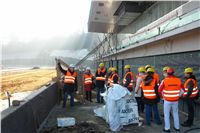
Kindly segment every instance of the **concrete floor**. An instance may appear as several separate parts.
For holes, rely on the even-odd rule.
[[[85,104],[81,104],[81,103],[77,101],[74,107],[70,107],[68,104],[66,108],[64,108],[63,109],[61,105],[56,105],[51,112],[39,131],[41,133],[83,133],[81,132],[90,133],[110,133],[109,126],[104,120],[100,118],[95,116],[93,112],[93,109],[102,105],[92,102],[94,103],[86,102]],[[119,132],[117,133],[162,133],[163,125],[158,125],[153,122],[152,121],[151,126],[148,126],[144,124],[143,125],[139,127],[138,125],[132,125],[124,126],[124,128]],[[57,117],[74,117],[76,120],[76,126],[67,128],[57,128]],[[181,127],[181,133],[184,133],[186,130],[197,127],[200,127],[200,121],[195,121],[195,124],[190,128],[185,128]],[[181,124],[184,120],[186,116],[180,115],[180,120]],[[191,131],[187,133],[200,133],[200,130],[195,130],[197,131]],[[173,125],[171,125],[171,132],[175,132],[173,129]],[[159,108],[162,115],[162,106],[159,106]],[[144,113],[140,115],[143,117]],[[161,119],[163,120],[162,116]],[[84,124],[87,123],[86,125]]]

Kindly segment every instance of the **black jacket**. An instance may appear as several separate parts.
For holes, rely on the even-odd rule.
[[[188,99],[193,99],[195,98],[190,98],[191,93],[192,94],[194,86],[194,82],[193,84],[192,80],[190,80],[188,83],[188,87],[187,85],[188,90],[187,94],[185,98]],[[193,75],[192,75],[188,78],[186,78],[186,80],[189,79],[193,79],[196,80],[195,76]]]
[[[105,83],[105,81],[102,81],[96,80],[96,87],[103,88]],[[96,77],[105,77],[106,73],[106,71],[104,72],[105,73],[101,72],[99,74],[97,69],[95,76]]]
[[[126,82],[123,86],[127,88],[131,81],[131,75],[129,73],[126,77]]]
[[[113,80],[114,84],[118,84],[119,79],[117,75],[113,77]]]

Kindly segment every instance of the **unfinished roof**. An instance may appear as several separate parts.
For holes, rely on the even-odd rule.
[[[109,33],[113,33],[118,31],[118,29],[123,28],[123,27],[128,25],[129,24],[134,20],[143,12],[155,2],[145,1],[117,1],[111,0],[99,1],[95,1],[93,0],[91,4],[89,19],[88,24],[88,31],[90,32]]]

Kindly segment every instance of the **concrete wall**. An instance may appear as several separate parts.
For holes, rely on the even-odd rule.
[[[44,120],[47,116],[52,108],[53,108],[57,101],[57,85],[56,83],[52,83],[49,87],[43,87],[35,93],[24,99],[25,101],[20,106],[16,107],[11,107],[1,112],[1,133],[36,133],[40,125]]]

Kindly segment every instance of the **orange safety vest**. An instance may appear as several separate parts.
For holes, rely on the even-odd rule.
[[[190,78],[186,80],[184,84],[184,92],[183,96],[185,97],[186,96],[188,92],[188,88],[186,87],[188,87],[188,83],[192,80],[192,81],[194,85],[192,93],[190,96],[190,98],[196,97],[198,93],[197,81],[193,79]]]
[[[154,78],[149,85],[145,85],[143,80],[141,86],[141,87],[143,91],[143,94],[146,99],[152,99],[150,100],[158,98],[157,97],[155,91],[156,80]]]
[[[91,85],[92,83],[92,79],[93,75],[91,74],[87,75],[89,74],[84,74],[84,85]]]
[[[68,71],[67,71],[65,76],[64,83],[74,84],[75,83],[75,79],[77,75],[75,71],[73,74],[73,75]]]
[[[181,80],[179,78],[175,77],[167,77],[162,81],[164,82],[163,97],[165,100],[172,102],[178,101],[180,96],[179,97],[180,93],[181,85]]]
[[[110,81],[110,85],[113,85],[114,83],[114,77],[117,76],[118,78],[118,85],[119,83],[119,75],[116,73],[115,73],[111,75]]]
[[[158,86],[160,85],[160,79],[158,74],[156,73],[154,73],[153,76],[154,80],[155,79]]]
[[[106,71],[105,67],[102,71],[100,68],[98,68],[97,73],[100,74],[100,72],[104,73],[105,75],[104,77],[100,76],[101,77],[96,77],[96,80],[101,81],[105,81],[106,80]]]
[[[126,82],[126,78],[129,73],[131,76],[131,81],[128,86],[128,88],[132,88],[133,87],[134,75],[132,72],[127,72],[124,77],[123,79],[123,83],[125,86]]]

